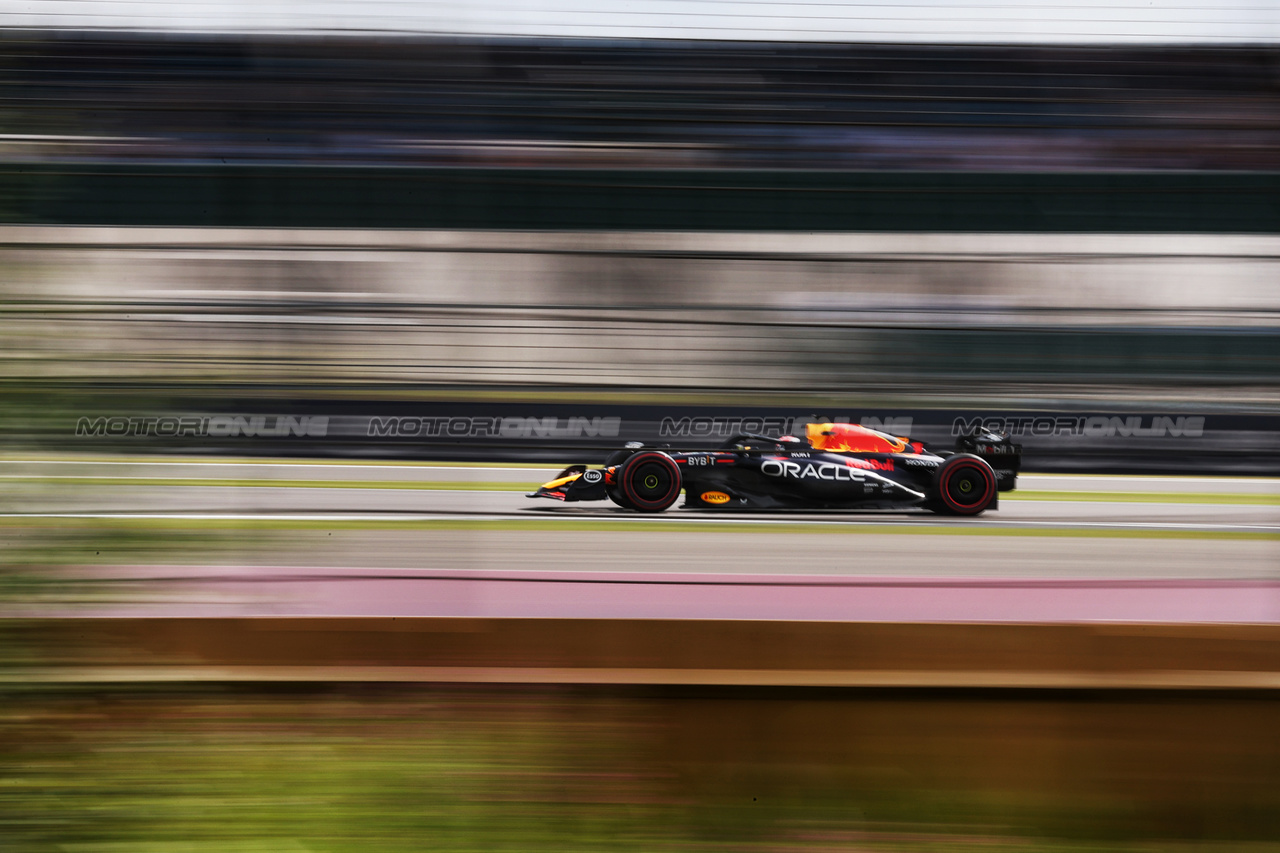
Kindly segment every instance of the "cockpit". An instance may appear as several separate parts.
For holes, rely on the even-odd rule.
[[[910,439],[897,437],[856,424],[842,423],[811,423],[806,425],[806,436],[809,443],[815,450],[830,452],[875,453],[900,453],[906,451]]]
[[[792,451],[810,449],[826,452],[863,453],[885,453],[922,452],[922,445],[911,443],[908,438],[895,436],[856,424],[842,423],[811,423],[806,425],[806,438],[802,440],[794,436],[769,436],[747,433],[738,434],[723,444],[722,449],[772,451]]]

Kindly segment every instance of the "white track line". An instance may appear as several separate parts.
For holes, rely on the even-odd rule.
[[[1070,522],[1009,520],[957,521],[946,519],[909,520],[871,517],[827,519],[812,518],[802,519],[771,518],[593,515],[566,515],[402,513],[335,514],[317,513],[264,514],[256,513],[143,513],[70,512],[66,513],[0,513],[0,519],[107,519],[130,520],[366,522],[469,521],[510,521],[514,520],[573,521],[706,525],[843,526],[950,527],[960,530],[995,530],[1019,527],[1056,530],[1081,529],[1180,530],[1217,532],[1280,532],[1280,525],[1256,525],[1174,522]]]
[[[1079,479],[1094,482],[1147,482],[1170,483],[1184,482],[1189,483],[1221,483],[1226,484],[1246,482],[1280,485],[1280,478],[1238,476],[1234,477],[1226,477],[1166,475],[1116,475],[1073,473],[1047,473],[1021,472],[1018,478],[1053,479]]]

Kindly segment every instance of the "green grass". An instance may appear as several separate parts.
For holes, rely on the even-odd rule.
[[[179,562],[196,555],[205,561],[240,560],[266,546],[274,533],[265,529],[227,528],[194,526],[159,528],[135,525],[95,524],[52,525],[0,525],[0,602],[57,603],[100,601],[119,592],[107,592],[111,584],[69,575],[63,567],[93,565],[125,565]],[[0,647],[0,662],[5,657]]]
[[[364,853],[580,851],[878,851],[882,853],[942,853],[957,850],[1146,853],[1276,853],[1279,805],[1272,764],[1255,752],[1271,732],[1274,699],[1062,701],[1054,698],[845,695],[694,695],[510,688],[209,687],[4,688],[0,697],[0,847],[30,853]]]

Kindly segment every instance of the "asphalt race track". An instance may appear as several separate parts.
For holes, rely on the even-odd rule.
[[[903,621],[1112,621],[1277,623],[1280,614],[1280,480],[1026,475],[998,511],[973,519],[953,519],[922,512],[758,513],[680,510],[641,516],[606,502],[574,505],[525,498],[522,492],[555,475],[555,469],[414,465],[184,462],[28,459],[3,462],[0,524],[10,531],[42,531],[59,543],[105,529],[150,538],[144,551],[66,551],[63,572],[113,592],[92,604],[45,601],[34,613],[68,615],[91,609],[102,615],[248,615],[623,618],[708,618]]]
[[[955,519],[920,511],[808,512],[771,513],[672,509],[663,514],[643,515],[623,510],[607,501],[575,504],[528,500],[521,493],[556,475],[556,469],[525,467],[477,467],[440,465],[165,462],[68,462],[60,460],[26,460],[0,465],[0,481],[5,487],[0,510],[7,517],[122,515],[240,518],[445,520],[450,519],[487,520],[537,518],[640,524],[659,522],[710,525],[793,525],[798,523],[846,526],[950,526],[967,530],[1046,527],[1075,529],[1280,533],[1280,482],[1274,479],[1024,475],[1017,492],[1003,495],[1000,509],[976,519]]]

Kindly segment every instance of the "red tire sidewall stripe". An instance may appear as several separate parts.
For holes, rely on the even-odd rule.
[[[939,493],[943,500],[951,509],[962,513],[973,512],[985,507],[990,502],[995,485],[994,477],[986,467],[973,460],[963,460],[944,472],[940,480]],[[972,504],[966,505],[955,502],[950,496],[947,487],[952,476],[965,468],[971,468],[979,471],[986,485],[982,499]]]
[[[681,485],[679,468],[671,458],[662,453],[644,453],[635,455],[628,460],[630,470],[642,463],[635,461],[648,457],[670,467],[675,495],[670,492],[666,493],[661,500],[651,501],[639,498],[631,487],[629,472],[627,476],[620,478],[624,496],[637,506],[645,508],[662,506],[671,502],[678,496]]]

